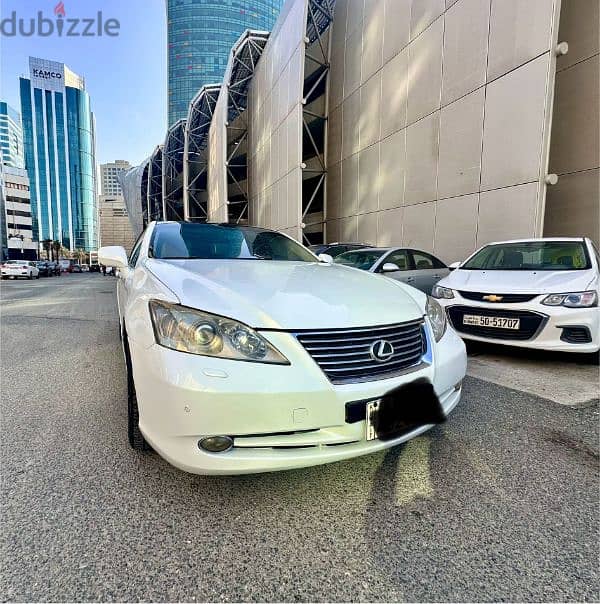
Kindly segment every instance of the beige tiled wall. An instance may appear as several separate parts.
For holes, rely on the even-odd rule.
[[[124,247],[129,254],[137,237],[133,230],[129,220],[125,203],[123,196],[117,195],[99,195],[99,214],[100,242],[102,246],[110,246],[112,245]]]
[[[334,18],[329,101],[327,240],[360,240],[377,245],[409,245],[430,250],[449,262],[462,259],[478,246],[493,239],[541,235],[550,113],[555,65],[556,24],[560,0],[337,0]]]
[[[208,202],[208,217],[211,222],[228,222],[228,198],[226,158],[226,148],[227,138],[226,125],[228,106],[228,97],[229,93],[227,85],[222,85],[220,91],[209,130],[208,153],[208,180],[207,184]]]
[[[600,56],[599,51],[600,29],[600,3],[596,0],[562,0],[559,30],[559,41],[568,43],[569,50],[567,54],[558,58],[549,170],[559,175],[558,184],[547,189],[544,231],[547,236],[590,236],[600,245]]]
[[[302,103],[304,60],[304,39],[306,24],[307,0],[288,0],[271,35],[256,69],[249,91],[249,110],[250,114],[248,171],[249,181],[249,223],[277,229],[301,241],[302,185],[301,163],[302,159]]]

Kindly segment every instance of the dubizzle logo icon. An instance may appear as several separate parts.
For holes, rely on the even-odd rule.
[[[64,18],[66,16],[66,12],[64,4],[61,0],[56,6],[55,5],[54,12],[55,16]]]

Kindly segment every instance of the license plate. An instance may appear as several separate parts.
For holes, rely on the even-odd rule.
[[[462,321],[464,325],[468,325],[503,329],[520,330],[520,319],[516,318],[486,316],[465,314]]]
[[[446,416],[430,382],[422,379],[401,386],[387,393],[380,399],[368,402],[366,406],[366,430],[365,437],[368,442],[377,438],[383,441],[394,439],[421,426],[440,423],[446,420]]]
[[[375,400],[377,401],[368,402],[366,408],[366,440],[369,441],[374,440],[376,437],[375,427],[374,426],[375,416],[379,407],[380,400]]]

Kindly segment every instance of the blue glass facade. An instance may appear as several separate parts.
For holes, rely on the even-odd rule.
[[[6,102],[0,100],[0,162],[4,165],[16,168],[24,168],[23,145],[23,141],[20,115]]]
[[[84,89],[66,86],[59,90],[45,90],[32,86],[31,80],[21,77],[20,90],[26,167],[30,176],[33,229],[40,240],[49,239],[61,241],[62,245],[70,250],[81,249],[88,251],[97,250],[98,238],[94,130],[94,125],[89,96]]]
[[[169,127],[180,119],[187,117],[189,103],[201,87],[206,84],[221,83],[232,46],[242,33],[247,29],[270,31],[279,14],[283,0],[167,0],[168,40],[168,111]]]

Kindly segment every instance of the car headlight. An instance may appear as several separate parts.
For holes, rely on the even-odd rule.
[[[454,298],[454,294],[452,289],[437,285],[432,288],[432,297],[440,299],[450,299]]]
[[[447,325],[446,315],[444,310],[440,304],[436,300],[429,296],[427,296],[426,312],[431,324],[432,329],[436,343],[440,341],[446,331]]]
[[[229,359],[274,364],[291,364],[284,356],[264,338],[252,328],[231,319],[174,304],[153,300],[149,304],[151,318],[157,343],[167,348],[187,353]]]
[[[550,306],[563,306],[573,308],[593,307],[597,305],[597,293],[594,291],[584,291],[586,292],[581,292],[561,294],[551,294],[542,300],[542,304]]]

